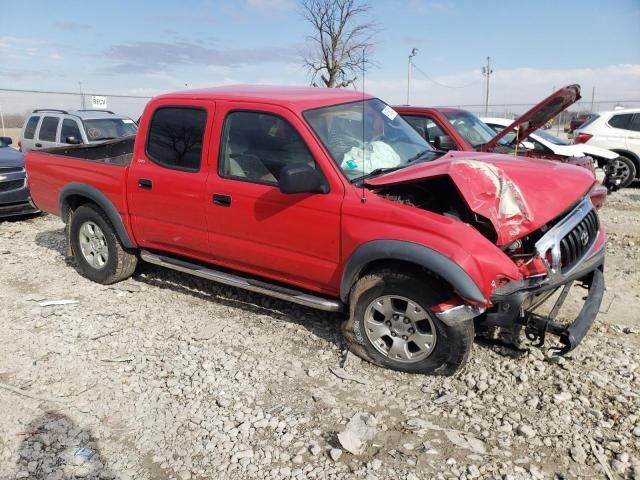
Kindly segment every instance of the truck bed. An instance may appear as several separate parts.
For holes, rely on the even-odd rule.
[[[59,196],[63,187],[75,183],[81,183],[95,188],[108,197],[121,215],[126,218],[126,207],[125,185],[128,167],[132,161],[135,136],[130,136],[94,145],[66,146],[27,152],[25,160],[33,200],[40,210],[60,216]]]

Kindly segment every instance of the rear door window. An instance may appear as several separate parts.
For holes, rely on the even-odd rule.
[[[60,141],[66,143],[68,137],[74,137],[79,140],[82,140],[81,132],[76,121],[68,118],[63,120]]]
[[[149,159],[162,166],[173,169],[194,172],[199,171],[201,163],[202,147],[207,117],[205,109],[189,107],[160,107],[154,113],[150,125],[146,149]]]
[[[34,116],[30,117],[25,128],[24,134],[24,138],[27,139],[33,139],[37,125],[40,119],[40,116]]]
[[[609,121],[609,125],[615,128],[623,129],[627,129],[633,115],[634,114],[618,114],[613,116]]]
[[[628,126],[628,129],[634,131],[640,132],[640,113],[635,113]]]
[[[59,121],[59,117],[53,117],[45,116],[42,121],[39,133],[39,140],[43,141],[54,142],[56,141],[56,135],[58,127]]]

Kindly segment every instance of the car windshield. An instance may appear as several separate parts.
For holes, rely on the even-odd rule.
[[[0,148],[4,147],[8,147],[8,145],[1,136],[0,139]]]
[[[485,144],[491,141],[497,135],[491,128],[472,113],[465,111],[455,111],[453,112],[445,112],[444,114],[447,119],[456,130],[474,149],[479,150]],[[498,143],[502,145],[508,145],[502,138]]]
[[[440,155],[394,110],[379,99],[369,100],[318,108],[304,112],[304,117],[327,149],[334,160],[349,180],[356,181],[364,175],[374,175],[406,166],[416,161],[432,160]]]
[[[106,118],[102,119],[94,119],[84,120],[83,122],[87,137],[90,142],[112,139],[136,134],[137,130],[137,126],[133,120],[124,118]]]
[[[558,145],[570,145],[570,143],[555,136],[542,129],[537,129],[534,133],[543,139],[553,144]]]

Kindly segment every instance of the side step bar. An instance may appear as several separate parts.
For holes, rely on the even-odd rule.
[[[289,288],[254,279],[242,277],[212,269],[181,260],[156,254],[143,249],[140,253],[140,258],[146,262],[175,270],[226,285],[240,288],[312,308],[325,311],[338,312],[343,310],[343,304],[338,301],[316,296]]]

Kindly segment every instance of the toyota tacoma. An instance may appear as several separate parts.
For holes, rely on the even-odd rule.
[[[490,153],[437,151],[392,108],[375,97],[349,90],[313,88],[233,86],[162,95],[151,100],[143,113],[137,135],[96,145],[73,146],[26,153],[26,162],[33,199],[40,209],[60,216],[66,224],[68,251],[85,277],[106,285],[131,277],[139,260],[325,311],[345,311],[344,336],[352,351],[377,365],[406,372],[452,375],[469,358],[476,330],[516,342],[525,335],[540,342],[551,333],[560,352],[570,351],[581,341],[596,317],[602,298],[605,237],[588,194],[596,182],[589,171],[568,164]],[[578,284],[588,289],[581,312],[572,321],[558,321],[558,311],[571,286]],[[551,312],[543,315],[540,304],[552,301]]]

